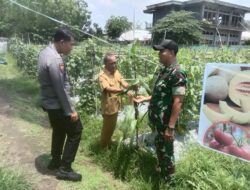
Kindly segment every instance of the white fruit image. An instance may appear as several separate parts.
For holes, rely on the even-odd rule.
[[[211,122],[214,123],[221,122],[230,121],[231,117],[228,115],[221,113],[217,112],[210,108],[206,105],[203,106],[203,111],[204,113]]]
[[[240,100],[240,102],[241,108],[243,112],[249,112],[250,110],[250,98],[248,97],[246,97],[242,96]]]
[[[212,102],[217,103],[221,100],[225,100],[228,95],[228,84],[226,80],[223,77],[214,75],[207,78],[206,82],[205,93],[205,99],[208,101]]]
[[[241,106],[241,100],[248,103],[249,105],[250,99],[250,70],[244,70],[246,71],[241,71],[236,74],[232,79],[230,82],[229,87],[229,96],[232,101],[239,106]]]
[[[239,124],[245,124],[249,123],[250,119],[250,112],[244,112],[238,111],[235,109],[231,107],[224,101],[220,101],[219,104],[219,106],[221,110],[221,112],[229,116],[230,117],[232,122]]]
[[[231,80],[235,75],[237,73],[240,71],[240,67],[236,67],[238,68],[234,68],[234,70],[225,68],[221,68],[219,70],[218,68],[217,75],[223,77],[227,82],[229,84]]]

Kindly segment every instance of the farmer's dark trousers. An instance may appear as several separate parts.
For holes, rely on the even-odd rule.
[[[52,159],[59,160],[61,160],[61,154],[62,156],[62,165],[66,167],[71,167],[71,163],[74,161],[79,145],[81,138],[82,131],[83,127],[80,120],[73,122],[70,120],[70,116],[65,116],[62,109],[54,109],[52,110],[48,110],[47,109],[50,122],[51,125],[53,129],[52,136],[52,140],[51,151]],[[66,138],[66,142],[65,144],[65,140]]]

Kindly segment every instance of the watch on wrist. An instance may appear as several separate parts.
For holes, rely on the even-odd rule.
[[[173,127],[168,126],[169,129],[171,130],[175,130],[175,128]]]

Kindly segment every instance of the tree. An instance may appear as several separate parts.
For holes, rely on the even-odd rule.
[[[9,31],[9,30],[11,27],[12,23],[8,22],[10,21],[11,13],[9,11],[9,2],[5,0],[0,0],[0,19],[1,17],[0,22],[0,38],[1,36],[4,37],[8,37],[9,32],[10,32],[13,30]]]
[[[103,31],[101,27],[98,27],[100,26],[96,23],[93,23],[93,26],[89,26],[88,31],[88,33],[93,35],[97,37],[102,37],[103,35]]]
[[[114,17],[116,16],[111,16],[107,21],[105,27],[107,34],[109,38],[114,39],[120,37],[121,34],[126,31],[132,28],[132,23],[128,21],[128,19],[126,17],[122,16]]]
[[[99,37],[101,37],[103,35],[103,31],[101,27],[98,27],[100,26],[96,23],[93,24],[94,27],[95,35]]]
[[[0,30],[0,34],[9,37],[15,34],[25,39],[29,39],[30,41],[45,42],[51,39],[56,29],[60,27],[65,27],[65,25],[54,21],[48,18],[30,11],[18,6],[15,4],[5,0],[0,0],[1,4],[4,3],[0,10],[0,15],[1,21]],[[70,25],[79,29],[83,28],[84,25],[86,29],[90,24],[90,13],[87,9],[87,3],[83,0],[45,0],[41,1],[35,0],[20,0],[17,2],[33,10],[53,18],[57,20]],[[82,34],[75,32],[74,31],[76,38],[81,38]]]
[[[190,44],[197,43],[201,40],[202,36],[202,30],[200,21],[194,18],[193,16],[193,12],[181,11],[172,11],[172,12],[161,19],[156,23],[152,30],[154,39],[152,40],[155,42],[160,42],[161,40],[166,38],[171,39],[175,41],[180,44]]]

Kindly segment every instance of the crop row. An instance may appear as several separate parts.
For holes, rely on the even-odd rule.
[[[80,44],[78,44],[69,56],[65,58],[67,69],[69,73],[70,81],[73,87],[71,92],[77,101],[77,105],[80,110],[87,113],[98,113],[100,104],[99,100],[100,92],[97,81],[98,74],[103,67],[102,58],[104,54],[111,51],[117,53],[118,57],[118,66],[120,71],[128,81],[132,81],[136,78],[143,78],[148,84],[152,88],[158,67],[158,54],[149,47],[142,46],[136,43],[125,46],[113,45],[107,46],[90,39]],[[178,62],[186,72],[188,77],[188,88],[182,113],[179,122],[179,128],[186,128],[189,122],[198,120],[201,98],[203,74],[205,66],[205,63],[211,62],[228,63],[247,63],[250,59],[250,49],[244,48],[233,49],[228,47],[217,49],[219,48],[202,47],[198,48],[192,47],[184,47],[179,49],[178,58]],[[36,78],[37,74],[37,59],[39,52],[44,46],[39,45],[25,44],[17,39],[11,39],[9,42],[9,50],[17,60],[17,65],[27,74],[32,78]]]

